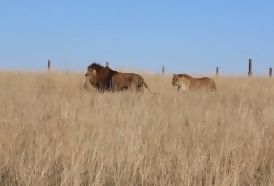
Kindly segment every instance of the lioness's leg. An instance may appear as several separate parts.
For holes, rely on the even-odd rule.
[[[187,87],[185,84],[183,84],[179,87],[181,87],[181,91],[185,92],[188,88]]]

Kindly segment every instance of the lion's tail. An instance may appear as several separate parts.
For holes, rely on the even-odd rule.
[[[151,92],[148,86],[145,82],[143,78],[142,82],[145,87],[150,91],[148,92]]]
[[[212,91],[214,94],[218,91],[217,90],[215,82],[214,82],[212,86]]]

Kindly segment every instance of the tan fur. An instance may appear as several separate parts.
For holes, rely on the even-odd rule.
[[[134,88],[133,82],[134,78],[132,74],[130,73],[116,73],[118,74],[113,74],[112,78],[111,79],[111,84],[112,84],[111,86],[113,87],[114,91],[122,91]],[[136,91],[136,88],[135,89]]]
[[[216,87],[215,83],[213,79],[208,77],[197,78],[193,78],[193,77],[187,74],[173,74],[172,85],[174,86],[178,86],[178,92],[180,89],[184,91],[189,90],[203,90],[215,92],[216,91]]]

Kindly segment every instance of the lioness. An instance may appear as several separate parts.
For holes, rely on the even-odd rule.
[[[197,78],[193,78],[193,77],[187,74],[173,74],[172,85],[174,86],[178,86],[178,92],[181,88],[184,91],[194,89],[200,89],[209,90],[213,92],[213,94],[216,90],[216,86],[214,80],[208,77]]]

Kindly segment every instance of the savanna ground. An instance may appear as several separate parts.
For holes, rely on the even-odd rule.
[[[218,91],[216,95],[197,92],[179,93],[171,84],[172,76],[152,75],[143,75],[152,92],[161,94],[160,95],[150,94],[145,90],[144,94],[126,93],[113,93],[101,94],[92,89],[89,93],[82,88],[85,81],[84,73],[68,73],[54,72],[46,73],[0,72],[0,137],[1,141],[0,150],[0,185],[53,185],[95,185],[111,186],[116,185],[122,186],[153,185],[157,186],[212,185],[224,186],[233,185],[241,186],[254,185],[274,185],[274,171],[273,167],[274,151],[274,143],[273,139],[274,129],[274,80],[269,78],[225,77],[214,77]]]

